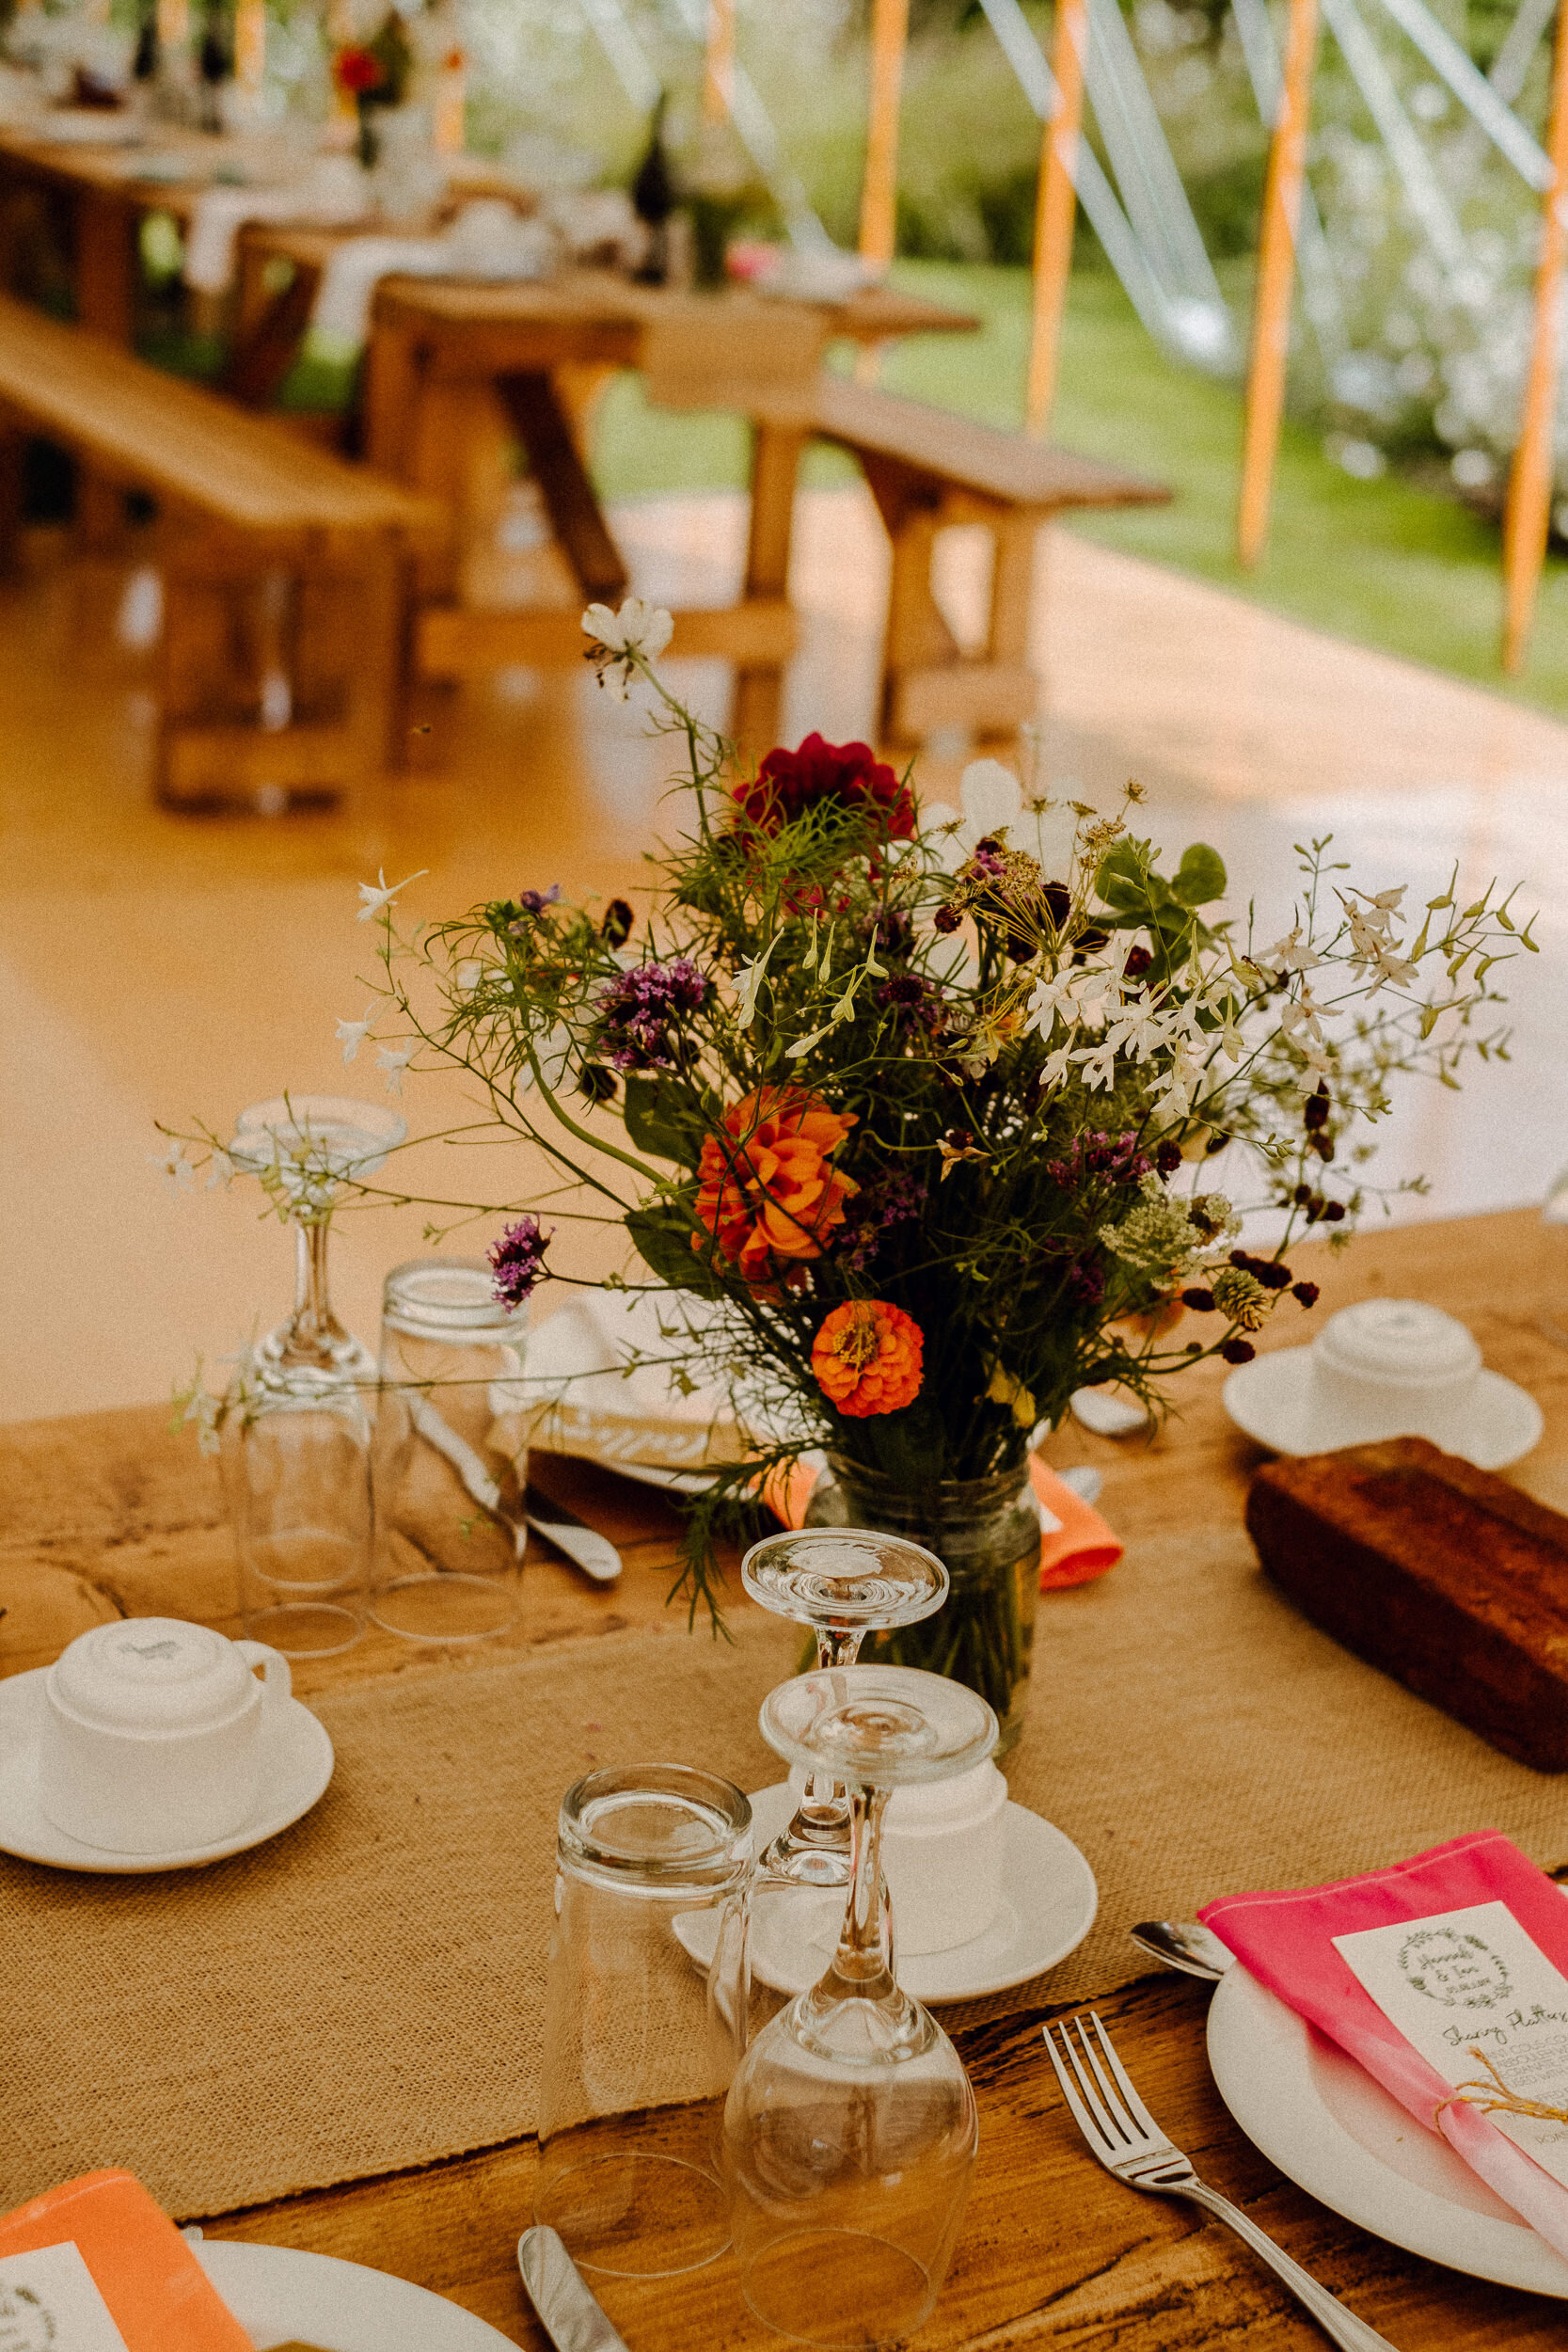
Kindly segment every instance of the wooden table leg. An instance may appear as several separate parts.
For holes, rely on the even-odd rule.
[[[530,372],[499,376],[495,386],[527,453],[557,537],[586,597],[618,604],[629,582],[626,568],[610,534],[586,469],[579,454],[567,414],[547,373]]]
[[[321,272],[306,264],[296,264],[287,285],[266,298],[251,317],[243,316],[219,381],[219,389],[245,406],[255,408],[270,408],[297,359],[319,284]]]
[[[74,290],[78,321],[83,326],[126,346],[134,339],[137,273],[137,216],[135,209],[114,191],[82,188],[76,196],[74,211]],[[123,525],[124,501],[122,490],[90,472],[85,465],[79,469],[76,509],[77,537],[87,547],[103,548],[113,544]]]
[[[757,420],[753,427],[751,516],[744,594],[748,597],[787,599],[796,487],[800,457],[810,436],[805,426]],[[776,743],[781,723],[783,672],[779,665],[736,666],[732,731],[742,756],[758,756]]]

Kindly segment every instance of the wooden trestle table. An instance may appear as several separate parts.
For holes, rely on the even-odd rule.
[[[965,2026],[961,2009],[944,2013],[977,2087],[983,2153],[953,2272],[918,2345],[939,2352],[1006,2352],[1040,2344],[1090,2352],[1310,2351],[1323,2339],[1227,2230],[1182,2205],[1124,2190],[1089,2157],[1063,2107],[1040,2046],[1040,2023],[1057,2011],[1037,2005]],[[214,1470],[157,1408],[0,1427],[0,1672],[43,1664],[85,1627],[119,1613],[196,1614],[233,1630],[234,1577]],[[1098,2004],[1148,2105],[1209,2178],[1402,2352],[1544,2352],[1562,2344],[1567,2305],[1480,2282],[1404,2254],[1336,2217],[1282,2180],[1232,2124],[1208,2075],[1203,2046],[1205,1988],[1159,1971]],[[451,2161],[211,2218],[211,2234],[293,2246],[386,2268],[453,2298],[521,2345],[546,2347],[521,2296],[514,2246],[530,2215],[533,2144],[525,2140]],[[1568,1357],[1539,1335],[1541,1226],[1531,1213],[1511,1214],[1370,1233],[1341,1258],[1308,1252],[1328,1310],[1375,1293],[1427,1296],[1470,1323],[1491,1364],[1528,1383],[1546,1410],[1546,1438],[1516,1475],[1545,1502],[1568,1501]],[[1057,1461],[1093,1459],[1106,1473],[1103,1509],[1130,1545],[1180,1513],[1234,1523],[1257,1454],[1222,1415],[1219,1366],[1191,1375],[1182,1415],[1151,1445],[1059,1432],[1048,1448]],[[627,1565],[615,1589],[592,1589],[563,1567],[531,1557],[520,1647],[654,1622],[662,1611],[678,1524],[662,1502],[582,1464],[545,1459],[540,1474],[622,1545]],[[778,2344],[744,2312],[727,2262],[658,2284],[616,2315],[635,2352],[738,2352]],[[295,1676],[303,1693],[388,1672],[462,1672],[380,1635]]]

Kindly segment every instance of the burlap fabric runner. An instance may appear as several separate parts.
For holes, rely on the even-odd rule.
[[[603,1635],[503,1665],[368,1686],[316,1703],[338,1748],[336,1780],[313,1815],[265,1848],[201,1873],[124,1879],[75,1877],[5,1860],[0,1866],[4,1997],[0,2002],[0,2209],[92,2165],[127,2164],[177,2216],[200,2217],[313,2185],[414,2166],[526,2133],[533,2112],[557,1800],[591,1763],[670,1757],[717,1769],[752,1788],[779,1776],[754,1728],[760,1696],[793,1662],[799,1637],[741,1607],[736,1648],[669,1631]],[[1256,1884],[1309,1883],[1380,1864],[1465,1830],[1498,1825],[1549,1867],[1568,1860],[1568,1806],[1561,1783],[1513,1764],[1316,1633],[1261,1579],[1243,1534],[1213,1527],[1147,1541],[1102,1583],[1043,1598],[1031,1724],[1009,1771],[1014,1796],[1058,1822],[1086,1852],[1101,1881],[1101,1916],[1085,1944],[1050,1976],[990,2005],[1015,2008],[1103,1993],[1145,1971],[1125,1932],[1140,1915],[1189,1916],[1203,1899]]]

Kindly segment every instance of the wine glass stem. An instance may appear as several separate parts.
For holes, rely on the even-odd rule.
[[[330,1342],[341,1333],[331,1307],[327,1288],[327,1248],[331,1212],[295,1225],[296,1263],[295,1306],[290,1331],[290,1354],[316,1359],[326,1352]]]
[[[818,1624],[816,1629],[818,1670],[853,1665],[857,1662],[863,1636],[860,1629],[843,1629]],[[847,1793],[842,1784],[826,1776],[815,1773],[808,1777],[799,1811],[819,1812],[824,1815],[842,1814]]]
[[[857,1787],[849,1788],[851,1880],[835,1966],[840,1978],[856,1983],[870,1997],[878,1997],[882,1989],[892,1987],[895,1978],[891,1907],[883,1882],[880,1860],[882,1831],[890,1789]]]

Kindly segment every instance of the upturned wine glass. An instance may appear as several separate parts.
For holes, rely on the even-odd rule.
[[[786,1531],[753,1545],[742,1561],[742,1581],[752,1597],[774,1613],[811,1627],[816,1635],[818,1669],[855,1664],[864,1635],[915,1623],[941,1607],[949,1590],[948,1572],[940,1558],[911,1542],[871,1530],[832,1528]],[[849,1809],[845,1791],[832,1779],[812,1774],[791,1821],[762,1855],[758,1868],[769,1877],[817,1888],[845,1886],[850,1876]]]
[[[369,1469],[376,1360],[334,1314],[328,1290],[326,1244],[341,1186],[371,1176],[407,1132],[404,1120],[386,1106],[353,1098],[297,1094],[260,1103],[242,1112],[228,1154],[237,1169],[261,1179],[295,1233],[296,1284],[293,1313],[246,1352],[237,1371],[225,1427],[224,1471],[242,1572],[242,1598],[247,1631],[291,1657],[323,1656],[349,1646],[363,1630],[372,1527]]]
[[[951,2258],[978,2147],[974,2096],[954,2047],[934,2018],[895,1982],[881,1883],[879,1842],[892,1788],[958,1775],[985,1759],[1000,1734],[994,1711],[967,1687],[915,1669],[852,1665],[800,1676],[770,1692],[760,1713],[762,1735],[780,1756],[847,1787],[852,1874],[837,1951],[819,1982],[792,2000],[757,2036],[737,2069],[724,2107],[723,2148],[733,2235],[746,2299],[757,2317],[779,2333],[822,2346],[899,2344],[927,2318]]]

